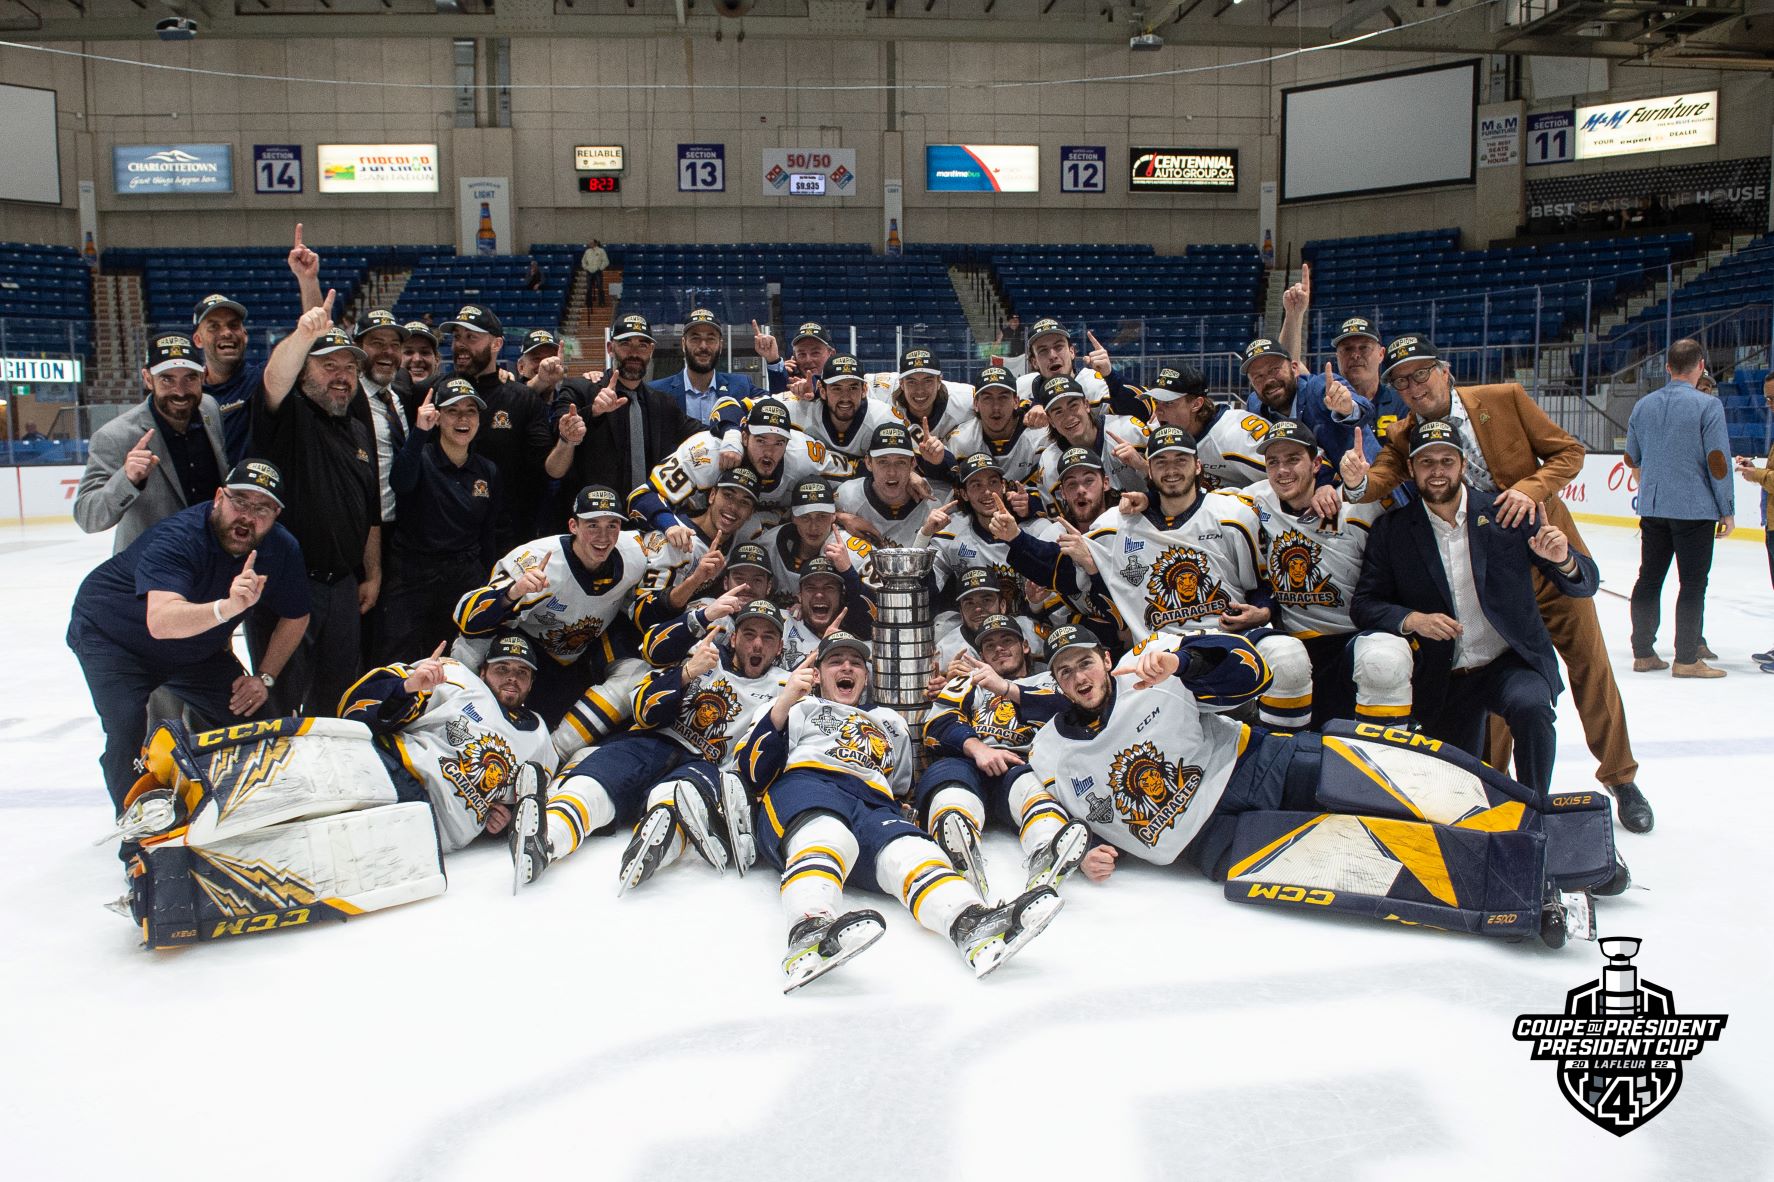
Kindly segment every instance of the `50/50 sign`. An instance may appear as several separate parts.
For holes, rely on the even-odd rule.
[[[677,156],[678,192],[725,192],[724,144],[679,144]]]

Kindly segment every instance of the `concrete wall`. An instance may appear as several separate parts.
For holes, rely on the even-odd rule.
[[[1372,52],[1326,52],[1278,63],[1148,81],[991,88],[995,81],[1091,78],[1246,61],[1261,51],[1172,46],[1159,55],[1077,46],[684,39],[514,39],[511,44],[513,81],[520,85],[611,83],[637,89],[514,90],[511,129],[455,129],[450,41],[428,39],[88,43],[89,53],[219,71],[401,82],[407,86],[339,86],[198,76],[0,49],[0,77],[60,92],[64,208],[0,205],[0,239],[77,243],[76,181],[97,181],[101,243],[140,245],[281,244],[299,219],[315,243],[444,243],[452,239],[457,175],[512,175],[517,241],[879,241],[882,179],[903,178],[907,241],[1149,242],[1169,253],[1194,242],[1256,241],[1258,184],[1277,170],[1280,89],[1456,58]],[[1311,238],[1458,225],[1473,246],[1511,229],[1520,207],[1520,169],[1480,170],[1480,184],[1388,197],[1319,202],[1282,208],[1277,252],[1286,260]],[[1720,146],[1567,168],[1637,167],[1767,153],[1774,84],[1765,74],[1615,69],[1611,94],[1628,97],[1716,88],[1723,92]],[[320,142],[439,142],[444,178],[438,195],[347,197],[316,193],[314,146]],[[166,141],[233,143],[237,192],[230,196],[126,197],[111,193],[111,145]],[[1043,149],[1043,193],[1026,195],[925,194],[923,147],[939,142],[1038,143]],[[1128,195],[1120,173],[1133,144],[1239,148],[1244,177],[1234,195]],[[804,145],[857,149],[858,195],[840,200],[765,198],[757,191],[760,149]],[[250,168],[254,143],[303,143],[308,190],[299,197],[254,196]],[[728,192],[684,195],[675,190],[675,144],[694,140],[727,144]],[[619,196],[578,193],[570,153],[576,143],[624,143],[630,163]],[[1100,144],[1108,149],[1109,193],[1059,195],[1057,149],[1063,144]],[[790,78],[803,84],[899,83],[898,91],[641,90],[651,84],[767,83]],[[1571,103],[1528,97],[1528,112]]]

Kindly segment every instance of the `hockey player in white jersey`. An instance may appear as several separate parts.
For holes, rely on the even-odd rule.
[[[1413,652],[1404,637],[1376,631],[1359,632],[1350,617],[1350,605],[1359,579],[1370,526],[1383,510],[1379,503],[1347,504],[1337,495],[1334,514],[1321,516],[1314,475],[1323,467],[1314,433],[1302,423],[1285,419],[1268,430],[1259,447],[1269,478],[1242,491],[1256,507],[1262,529],[1263,561],[1271,593],[1268,626],[1294,640],[1296,648],[1267,639],[1262,647],[1276,681],[1268,701],[1294,703],[1291,717],[1272,708],[1269,722],[1318,729],[1334,717],[1399,726],[1410,714]]]
[[[916,345],[902,353],[897,382],[888,401],[897,418],[906,426],[916,441],[928,433],[940,440],[974,419],[972,390],[964,384],[945,382],[940,364],[931,349]]]
[[[716,487],[724,471],[743,466],[757,473],[757,513],[739,541],[750,540],[786,516],[792,491],[803,480],[825,475],[841,478],[850,474],[850,462],[834,456],[824,445],[793,428],[787,407],[775,398],[762,398],[751,403],[734,445],[728,449],[714,432],[699,432],[683,442],[673,454],[653,469],[645,485],[631,493],[628,509],[656,529],[667,531],[681,547],[691,517],[700,512],[703,500]]]
[[[1015,828],[1025,857],[1026,888],[1058,886],[1083,858],[1089,838],[1083,824],[1071,820],[1025,763],[1028,749],[1038,728],[1066,705],[1049,674],[1033,674],[1031,649],[1017,621],[1002,614],[986,617],[975,635],[981,656],[964,658],[965,671],[944,684],[923,727],[923,740],[933,759],[918,779],[914,803],[933,839],[983,896],[990,897],[980,837],[989,817]]]
[[[842,890],[853,875],[902,901],[921,925],[950,939],[978,977],[992,971],[1021,949],[1055,917],[1062,902],[1052,886],[1041,886],[997,907],[989,905],[924,833],[902,818],[897,801],[911,790],[911,740],[904,721],[890,709],[863,707],[869,676],[867,643],[838,631],[791,673],[787,688],[744,741],[739,758],[740,775],[760,799],[757,837],[761,855],[782,870],[781,899],[788,925],[788,951],[784,958],[785,991],[794,990],[856,955],[882,935],[885,920],[873,909],[845,910]]]
[[[1048,379],[1037,391],[1046,413],[1048,440],[1041,453],[1037,489],[1050,504],[1057,500],[1060,458],[1071,448],[1084,448],[1099,457],[1112,484],[1123,491],[1142,490],[1146,488],[1146,462],[1143,452],[1149,430],[1142,418],[1102,414],[1089,403],[1082,387],[1072,378],[1062,377]]]
[[[905,425],[896,422],[877,426],[870,440],[863,475],[839,484],[835,496],[837,527],[876,546],[914,546],[926,544],[919,532],[933,506],[930,500],[918,496],[913,481],[918,452]]]
[[[452,652],[463,664],[478,665],[492,635],[503,628],[521,631],[535,640],[541,658],[530,705],[553,726],[588,687],[603,680],[617,661],[637,655],[640,631],[670,616],[662,602],[638,603],[636,593],[649,569],[637,535],[621,530],[626,518],[616,493],[602,486],[587,486],[577,494],[567,534],[540,538],[514,549],[495,565],[489,585],[471,591],[457,604],[456,619],[462,634]]]
[[[769,558],[774,587],[785,597],[797,594],[802,571],[809,562],[825,553],[827,544],[834,541],[848,552],[856,563],[864,567],[873,548],[864,539],[850,535],[836,525],[836,500],[830,484],[820,476],[801,482],[793,491],[790,519],[760,536],[758,540]]]
[[[1241,488],[1264,479],[1263,461],[1256,447],[1269,426],[1259,415],[1231,412],[1208,393],[1205,376],[1192,365],[1160,369],[1155,382],[1142,392],[1151,405],[1150,426],[1178,426],[1190,432],[1197,441],[1202,486],[1206,489]]]
[[[978,649],[979,633],[986,620],[995,615],[1010,614],[1016,604],[1016,594],[1002,582],[1000,573],[988,567],[980,566],[961,571],[955,595],[957,611],[937,614],[933,624],[936,646],[935,657],[940,679],[945,682],[961,672],[956,663],[963,657],[978,659],[981,655]],[[1032,650],[1038,650],[1042,642],[1033,620],[1021,615],[1018,619],[1022,635]]]
[[[876,428],[886,423],[898,421],[888,403],[867,397],[867,377],[856,357],[841,353],[827,361],[817,397],[792,401],[788,404],[795,426],[833,452],[859,465]]]
[[[758,599],[733,615],[734,633],[725,647],[706,634],[682,661],[652,672],[635,691],[634,728],[571,758],[545,792],[518,801],[510,843],[516,885],[532,883],[547,867],[574,852],[590,835],[614,823],[630,823],[639,816],[619,869],[619,894],[640,884],[691,846],[718,871],[735,865],[742,874],[753,858],[748,796],[732,773],[736,745],[784,690],[787,675],[777,664],[782,648],[782,616],[772,603]]]
[[[1081,868],[1088,878],[1106,880],[1123,854],[1159,865],[1191,863],[1238,901],[1338,911],[1408,924],[1520,939],[1538,933],[1551,946],[1589,930],[1590,888],[1606,893],[1625,888],[1625,870],[1615,862],[1609,806],[1599,793],[1552,795],[1527,789],[1442,742],[1375,724],[1334,723],[1325,733],[1270,733],[1202,707],[1248,700],[1269,680],[1266,664],[1247,640],[1229,635],[1151,636],[1112,671],[1109,655],[1084,633],[1060,630],[1049,647],[1052,672],[1069,705],[1037,734],[1028,759],[1049,792],[1104,843],[1086,854]]]
[[[1078,382],[1093,407],[1108,409],[1119,415],[1137,416],[1143,412],[1135,391],[1124,382],[1114,368],[1109,354],[1092,333],[1086,333],[1091,349],[1081,365],[1069,330],[1052,317],[1035,320],[1029,331],[1026,360],[1029,369],[1018,381],[1019,398],[1024,405],[1038,404],[1041,385],[1053,377],[1068,377]]]
[[[954,465],[957,500],[931,512],[923,527],[935,552],[932,569],[937,591],[955,594],[961,571],[976,566],[987,566],[998,574],[1002,587],[1016,589],[1020,584],[1009,559],[1008,545],[991,535],[986,524],[997,510],[1005,505],[1007,489],[997,460],[988,453],[968,455]],[[1026,528],[1035,538],[1055,537],[1060,530],[1049,520],[1038,517],[1028,521]]]
[[[1010,371],[998,366],[987,366],[978,374],[973,396],[974,418],[950,432],[944,439],[948,463],[982,452],[992,455],[998,462],[1007,482],[1014,486],[1031,485],[1040,468],[1040,456],[1048,441],[1046,428],[1027,426]],[[933,482],[933,493],[940,497],[948,494],[937,491]]]
[[[528,782],[541,783],[555,770],[556,757],[542,718],[524,705],[539,663],[534,644],[523,634],[504,634],[493,640],[479,674],[439,651],[413,664],[395,664],[374,669],[349,688],[338,705],[339,717],[366,725],[398,763],[397,785],[403,773],[419,785],[435,810],[442,848],[448,853],[466,846],[482,833],[500,834],[508,824],[521,769],[533,763],[538,770],[523,777]]]
[[[792,667],[817,649],[822,639],[833,631],[842,630],[866,640],[872,635],[873,611],[870,594],[848,552],[834,542],[828,543],[826,554],[809,561],[802,570],[794,605],[785,623],[782,664]]]

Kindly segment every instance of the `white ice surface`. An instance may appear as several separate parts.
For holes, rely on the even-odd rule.
[[[1597,904],[1601,932],[1643,937],[1642,975],[1674,991],[1681,1011],[1731,1014],[1722,1040],[1689,1064],[1679,1096],[1649,1125],[1619,1140],[1582,1120],[1559,1095],[1553,1069],[1509,1036],[1515,1014],[1561,1011],[1566,990],[1597,977],[1603,959],[1590,943],[1560,950],[1230,904],[1217,886],[1183,872],[1130,867],[1101,888],[1074,878],[1058,922],[998,976],[975,984],[947,943],[919,929],[893,900],[853,893],[888,916],[888,935],[861,959],[792,997],[778,992],[783,929],[771,873],[719,880],[702,864],[680,864],[620,901],[613,896],[620,840],[602,837],[517,899],[504,846],[488,843],[450,857],[446,896],[337,925],[158,954],[140,950],[131,924],[99,906],[123,888],[114,850],[88,844],[109,825],[97,764],[101,734],[63,634],[73,588],[109,547],[68,527],[0,528],[0,618],[10,619],[13,686],[0,709],[0,887],[6,951],[0,963],[0,1159],[13,1179],[778,1179],[1496,1179],[1774,1179],[1769,913],[1774,686],[1745,656],[1774,644],[1774,602],[1760,545],[1722,544],[1714,567],[1707,633],[1730,677],[1709,683],[1630,673],[1625,593],[1637,568],[1631,531],[1586,526],[1608,588],[1598,600],[1658,823],[1651,836],[1620,835],[1640,890]],[[1559,784],[1587,787],[1594,769],[1573,710],[1561,707]],[[1004,885],[1017,879],[1013,840],[990,837],[990,868]]]

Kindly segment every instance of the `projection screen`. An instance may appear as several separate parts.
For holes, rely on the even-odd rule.
[[[1282,94],[1281,201],[1290,202],[1381,193],[1441,185],[1472,183],[1475,178],[1475,120],[1479,61],[1473,60],[1346,81],[1287,89]]]
[[[60,205],[62,199],[57,127],[56,92],[52,90],[0,84],[0,159],[6,160],[6,167],[0,170],[0,200]]]

